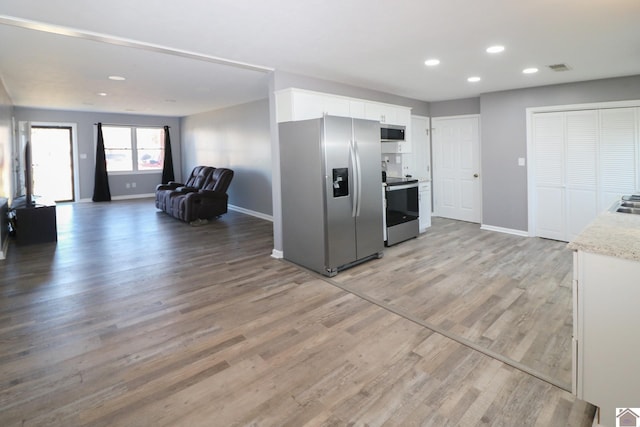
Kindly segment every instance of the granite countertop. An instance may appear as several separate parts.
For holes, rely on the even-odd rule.
[[[622,258],[640,262],[640,215],[612,212],[606,212],[601,214],[580,233],[576,239],[568,244],[569,249]]]

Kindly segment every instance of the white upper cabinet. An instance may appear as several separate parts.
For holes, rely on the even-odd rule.
[[[379,121],[384,124],[410,125],[411,108],[334,95],[292,88],[276,91],[276,122],[296,121],[322,117],[324,114],[329,115],[368,119]]]
[[[292,89],[287,89],[276,93],[276,113],[278,122],[305,120],[308,119],[319,118],[326,114],[327,115],[350,117],[350,101],[346,98],[336,97],[316,92],[294,90]]]

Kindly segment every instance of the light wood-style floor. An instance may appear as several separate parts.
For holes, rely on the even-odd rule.
[[[59,243],[10,248],[6,261],[0,261],[0,426],[374,426],[590,426],[594,408],[561,389],[455,341],[412,320],[333,285],[361,287],[368,281],[374,293],[385,279],[371,270],[396,259],[399,272],[411,267],[423,277],[432,277],[441,268],[444,277],[426,288],[444,287],[451,272],[446,261],[461,253],[478,263],[488,255],[441,246],[439,261],[411,260],[411,250],[430,243],[426,236],[387,250],[384,258],[339,274],[332,282],[284,261],[271,258],[272,228],[269,222],[233,212],[206,226],[191,227],[156,211],[151,199],[58,206]],[[491,344],[505,340],[504,348],[527,346],[507,343],[508,337],[495,330],[491,333],[477,325],[489,322],[479,311],[474,313],[454,283],[448,292],[462,296],[458,307],[448,294],[439,298],[439,305],[458,315],[441,320],[425,307],[424,318],[470,337],[490,334]],[[420,293],[418,283],[399,283],[390,304],[397,304]],[[457,229],[461,224],[445,221],[434,226],[433,239],[438,228]],[[497,266],[487,265],[487,275],[500,276]],[[503,300],[495,302],[508,311],[511,305]],[[516,323],[505,318],[502,329]],[[509,252],[496,244],[491,251]],[[495,291],[508,285],[499,280]],[[486,239],[483,231],[475,239]]]
[[[529,238],[482,230],[476,224],[433,217],[433,226],[417,238],[386,250],[383,260],[363,264],[338,275],[335,280],[351,289],[415,316],[429,325],[502,356],[569,390],[571,386],[572,363],[571,356],[572,320],[572,252],[566,248],[566,243],[538,238]]]

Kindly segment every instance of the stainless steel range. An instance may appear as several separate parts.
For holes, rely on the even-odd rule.
[[[386,177],[385,190],[385,245],[390,246],[398,243],[418,236],[419,232],[419,221],[418,180],[410,178],[398,178]]]

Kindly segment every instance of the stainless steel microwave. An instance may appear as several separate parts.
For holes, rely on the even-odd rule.
[[[405,126],[390,125],[384,124],[381,127],[381,141],[405,141]]]

